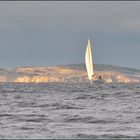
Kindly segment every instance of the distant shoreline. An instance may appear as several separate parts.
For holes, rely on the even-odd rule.
[[[49,82],[62,82],[80,83],[84,83],[88,82],[87,74],[85,69],[85,65],[83,64],[72,64],[64,66],[46,67],[38,67],[34,66],[11,68],[1,68],[0,71],[0,82],[22,82],[29,83],[34,82],[32,83]],[[140,80],[140,70],[129,68],[120,67],[109,65],[103,65],[95,64],[94,67],[96,75],[100,75],[104,78],[107,83],[116,82],[125,82],[123,83],[130,82],[138,82],[136,81]]]

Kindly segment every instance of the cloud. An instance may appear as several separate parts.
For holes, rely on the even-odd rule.
[[[0,24],[0,30],[3,31],[19,31],[21,29],[17,26],[11,24],[13,23],[8,23],[8,22],[1,21]]]
[[[65,28],[71,30],[86,30],[103,31],[101,32],[108,31],[135,31],[140,31],[139,29],[140,24],[139,23],[140,19],[139,15],[140,11],[140,2],[118,2],[120,1],[114,2],[108,2],[110,1],[102,2],[92,1],[85,2],[87,1],[75,2],[66,2],[62,1],[54,2],[49,1],[43,2],[44,1],[38,2],[34,1],[28,2],[18,2],[14,1],[16,2],[0,2],[0,30],[9,30],[11,31],[19,29],[23,30],[27,28],[29,29],[38,30],[56,30],[59,28]]]
[[[139,57],[138,53],[140,40],[139,38],[140,28],[140,2],[133,1],[128,1],[124,2],[120,1],[104,1],[106,2],[100,1],[66,1],[68,2],[62,1],[27,1],[15,1],[9,2],[0,1],[0,35],[1,41],[0,52],[1,61],[0,65],[6,66],[7,65],[22,65],[56,65],[64,63],[84,62],[84,53],[87,41],[87,33],[91,31],[91,42],[95,43],[94,51],[96,52],[94,59],[96,63],[125,64],[129,64],[134,65],[138,59],[134,59],[129,60],[130,54],[133,50],[134,52],[131,56]],[[126,56],[122,53],[127,51]],[[134,46],[137,50],[135,52]],[[118,58],[120,54],[122,57]],[[129,49],[131,44],[131,49]],[[123,56],[127,59],[125,60]],[[122,58],[124,61],[122,63]]]

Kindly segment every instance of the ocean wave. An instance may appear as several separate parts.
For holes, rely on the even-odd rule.
[[[17,84],[13,84],[0,84],[0,100],[1,98],[0,107],[0,138],[34,138],[38,137],[45,138],[107,138],[111,139],[116,138],[139,138],[140,127],[139,123],[140,123],[140,103],[140,88],[139,84],[102,84],[98,85],[84,84],[78,84],[68,83],[62,84],[58,83],[28,84],[23,83]]]

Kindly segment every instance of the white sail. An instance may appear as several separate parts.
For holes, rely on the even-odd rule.
[[[92,56],[92,50],[90,45],[90,41],[88,37],[88,42],[85,55],[85,60],[87,72],[89,80],[92,80],[92,75],[94,75],[93,65]]]

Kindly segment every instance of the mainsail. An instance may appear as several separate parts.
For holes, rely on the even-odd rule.
[[[90,40],[88,36],[88,42],[85,55],[85,62],[88,76],[89,80],[91,80],[92,83],[92,77],[94,74],[93,66],[92,55],[92,51],[90,43]]]

